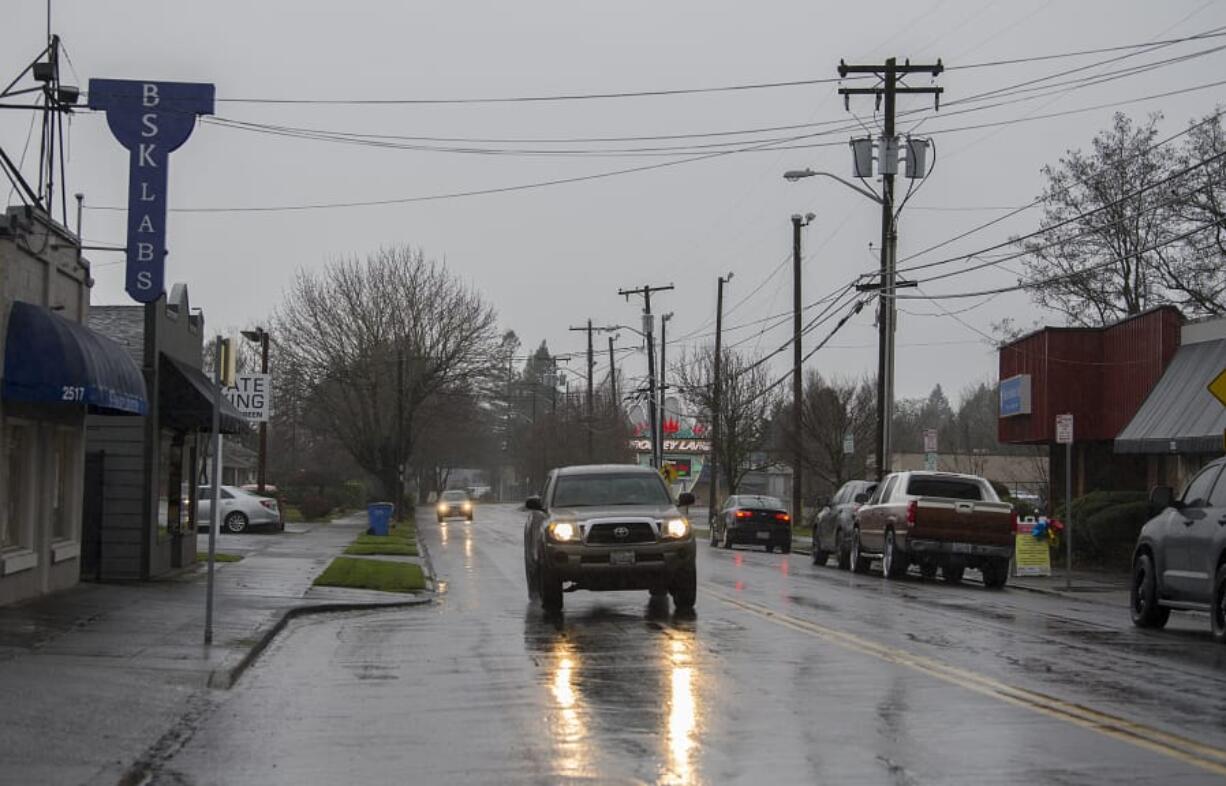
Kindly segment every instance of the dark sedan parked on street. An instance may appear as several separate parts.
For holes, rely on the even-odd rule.
[[[735,495],[728,497],[712,523],[710,531],[710,542],[712,546],[720,545],[729,550],[734,544],[761,545],[769,552],[778,546],[783,553],[791,552],[791,518],[784,503],[777,498],[759,495]]]
[[[852,538],[855,511],[870,498],[877,485],[875,481],[853,480],[844,484],[825,507],[819,512],[813,528],[812,559],[814,565],[826,565],[832,553],[836,558],[838,567],[844,570],[849,569]]]
[[[1157,513],[1142,529],[1134,552],[1131,597],[1131,618],[1138,627],[1161,628],[1167,623],[1171,609],[1209,611],[1213,636],[1218,641],[1226,644],[1226,471],[1226,459],[1217,459],[1191,478],[1177,499],[1169,486],[1156,487],[1151,493],[1151,508]]]

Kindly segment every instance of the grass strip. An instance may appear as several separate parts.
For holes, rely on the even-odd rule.
[[[425,588],[424,574],[419,564],[360,559],[338,556],[314,582],[315,586],[324,586],[406,593]]]
[[[215,552],[214,557],[215,562],[231,563],[241,561],[244,557],[235,554],[222,552]],[[196,555],[196,562],[201,563],[207,563],[208,559],[208,552],[198,552]]]

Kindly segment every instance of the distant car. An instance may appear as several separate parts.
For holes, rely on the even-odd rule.
[[[831,499],[828,505],[819,512],[813,528],[812,559],[814,565],[825,565],[832,554],[836,557],[838,568],[848,570],[851,563],[851,548],[855,511],[869,500],[877,485],[875,481],[853,480],[844,484]]]
[[[222,485],[220,489],[220,518],[222,529],[232,533],[241,533],[252,527],[266,527],[284,530],[284,522],[277,501],[248,492],[238,487]],[[211,510],[213,491],[212,487],[200,486],[198,490],[196,523],[198,530],[207,530],[211,521]]]
[[[1193,476],[1177,499],[1169,486],[1155,487],[1150,496],[1151,508],[1156,514],[1143,526],[1134,551],[1130,609],[1132,621],[1139,627],[1160,628],[1167,623],[1171,609],[1209,611],[1212,635],[1219,642],[1226,643],[1226,472],[1226,459],[1216,459]]]
[[[712,546],[720,545],[729,550],[734,544],[761,545],[769,552],[778,547],[784,553],[791,553],[791,517],[782,501],[774,497],[759,495],[735,495],[728,497],[712,524],[710,531],[710,542]]]
[[[543,496],[529,497],[525,504],[528,514],[524,530],[524,560],[529,599],[539,599],[546,611],[561,610],[564,591],[582,589],[598,591],[615,590],[648,590],[654,598],[671,595],[678,611],[692,610],[696,597],[696,555],[691,525],[677,508],[694,504],[693,494],[681,493],[675,504],[671,492],[655,469],[634,465],[595,465],[558,468],[548,475]]]
[[[442,492],[437,503],[437,520],[441,523],[448,518],[464,518],[470,522],[473,520],[473,512],[474,506],[465,490],[454,489]]]

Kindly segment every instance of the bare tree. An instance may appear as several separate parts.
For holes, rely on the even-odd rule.
[[[453,277],[442,264],[426,259],[421,251],[399,246],[380,250],[361,261],[354,258],[336,262],[317,272],[300,272],[276,317],[277,334],[282,347],[281,363],[294,365],[311,391],[320,426],[339,441],[363,469],[378,478],[389,497],[400,489],[398,464],[411,461],[417,414],[425,401],[441,390],[475,388],[488,370],[495,325],[495,313],[479,294]]]
[[[1226,312],[1226,273],[1223,269],[1222,188],[1223,158],[1211,158],[1225,150],[1219,124],[1201,121],[1177,155],[1157,144],[1159,115],[1151,115],[1140,125],[1118,112],[1111,127],[1095,136],[1089,154],[1073,149],[1054,166],[1043,167],[1047,185],[1041,196],[1044,211],[1038,235],[1019,242],[1029,266],[1023,280],[1036,303],[1064,314],[1072,325],[1104,325],[1168,302],[1193,312],[1214,314]]]
[[[801,453],[808,481],[806,491],[809,496],[818,495],[829,496],[847,481],[864,477],[869,456],[872,452],[876,425],[875,386],[872,380],[855,381],[843,379],[826,380],[817,370],[810,370],[805,378],[801,431],[797,434],[791,430],[790,402],[783,404],[775,420],[780,426],[780,440],[790,454],[796,438],[801,440]],[[851,453],[845,452],[845,438],[851,436]]]
[[[721,366],[720,437],[717,445],[719,469],[729,494],[735,494],[744,476],[752,471],[765,468],[770,462],[765,453],[772,434],[772,413],[779,398],[779,388],[772,385],[764,365],[730,349],[723,349]],[[675,368],[670,371],[685,397],[696,409],[709,414],[715,411],[713,379],[715,353],[712,345],[683,355]]]

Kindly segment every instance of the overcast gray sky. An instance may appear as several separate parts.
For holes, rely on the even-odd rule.
[[[791,213],[818,215],[805,236],[804,301],[813,302],[877,266],[878,206],[829,180],[782,181],[783,170],[808,166],[848,176],[850,125],[877,128],[871,99],[860,98],[847,113],[833,83],[765,89],[603,100],[408,105],[247,103],[232,99],[401,99],[503,97],[661,90],[833,78],[839,62],[879,62],[888,56],[945,62],[943,111],[933,114],[929,97],[900,98],[900,130],[932,135],[939,150],[933,174],[902,212],[899,260],[1030,202],[1042,189],[1041,168],[1109,124],[1112,112],[1164,112],[1163,130],[1171,134],[1226,100],[1223,86],[1114,107],[1103,106],[1221,80],[1222,52],[1078,89],[1064,84],[957,106],[960,99],[1124,55],[1128,57],[1053,82],[1126,68],[1218,47],[1223,39],[993,67],[964,66],[1200,34],[1226,24],[1226,4],[1193,0],[1155,2],[811,2],[497,2],[275,1],[57,0],[52,21],[72,60],[64,81],[96,77],[213,82],[219,118],[351,133],[500,140],[496,142],[413,141],[411,150],[285,138],[205,122],[170,162],[170,208],[255,208],[396,200],[535,183],[676,161],[688,156],[653,148],[738,141],[745,147],[810,134],[787,145],[821,145],[802,149],[758,150],[583,182],[473,197],[315,210],[171,213],[167,282],[185,281],[212,329],[258,324],[275,308],[295,272],[397,242],[419,246],[480,289],[530,350],[544,337],[555,352],[583,349],[583,335],[566,330],[585,321],[637,324],[639,304],[618,298],[617,288],[674,282],[677,290],[657,296],[657,311],[673,311],[671,354],[709,340],[718,274],[736,272],[727,292],[729,339],[758,354],[778,348],[790,328],[739,327],[791,307]],[[940,382],[953,397],[967,384],[996,376],[995,354],[978,334],[1002,317],[1056,320],[1033,310],[1024,295],[948,302],[956,320],[928,301],[907,301],[899,325],[898,396],[921,396]],[[68,185],[96,208],[126,203],[127,158],[99,116],[84,111],[72,120]],[[13,77],[45,43],[45,0],[6,0],[0,32],[0,76]],[[825,374],[856,376],[876,369],[874,317],[867,308],[809,362]],[[1032,209],[914,261],[931,261],[992,246],[1038,225]],[[94,304],[126,303],[120,257],[95,253]],[[927,285],[928,294],[1010,285],[1018,275],[996,267]],[[123,243],[123,213],[93,209],[85,215],[89,242]],[[806,125],[801,129],[693,139],[560,143],[522,140],[663,136]],[[29,125],[29,113],[0,112],[0,146],[20,157]],[[583,150],[583,155],[521,155],[507,150]],[[499,155],[441,151],[441,147],[498,148]],[[785,373],[790,352],[774,361],[773,372]],[[643,358],[631,356],[629,369],[640,374]],[[809,347],[826,333],[823,327],[805,339]],[[1034,116],[1090,108],[1051,119]]]

